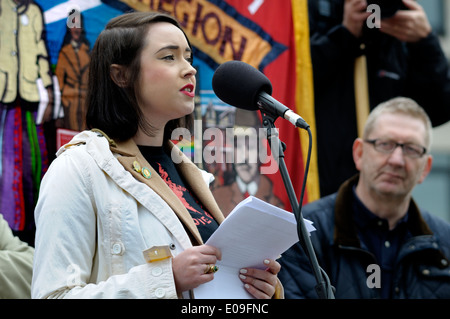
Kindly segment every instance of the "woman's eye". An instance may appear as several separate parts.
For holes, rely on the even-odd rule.
[[[192,66],[193,61],[193,57],[191,56],[187,57],[186,56],[186,61],[188,61]]]
[[[170,55],[163,57],[163,60],[174,60],[174,56],[173,55]]]

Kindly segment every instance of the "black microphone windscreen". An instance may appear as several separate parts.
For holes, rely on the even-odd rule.
[[[252,66],[242,61],[229,61],[220,65],[216,70],[212,79],[212,86],[215,93],[220,99],[226,103],[239,108],[250,110],[258,110],[257,102],[258,94],[261,92],[265,92],[270,95],[272,92],[272,86],[270,80],[261,72]]]

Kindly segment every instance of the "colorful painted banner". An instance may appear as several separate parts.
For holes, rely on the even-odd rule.
[[[129,10],[166,12],[178,19],[194,47],[194,66],[198,69],[197,86],[196,129],[191,139],[180,142],[179,146],[199,166],[213,173],[217,177],[212,190],[225,214],[248,194],[254,195],[279,206],[290,209],[290,205],[279,171],[272,174],[261,174],[259,168],[269,164],[270,155],[253,163],[249,159],[252,153],[252,147],[259,147],[258,152],[267,147],[265,143],[241,143],[246,151],[245,162],[240,166],[233,156],[241,152],[238,148],[239,130],[233,130],[233,137],[227,136],[227,128],[254,129],[243,131],[248,141],[261,126],[259,114],[236,109],[219,100],[212,90],[211,80],[217,65],[232,60],[241,60],[259,69],[272,81],[273,97],[300,114],[310,124],[314,143],[315,139],[312,76],[312,68],[309,53],[309,34],[307,8],[307,0],[226,0],[69,0],[34,0],[42,8],[46,29],[46,41],[53,70],[62,70],[62,64],[70,60],[71,52],[67,41],[69,29],[66,25],[77,22],[70,15],[73,8],[81,11],[83,32],[81,36],[87,52],[91,49],[97,36],[111,18]],[[276,123],[280,138],[286,144],[285,159],[295,191],[299,197],[303,181],[305,163],[308,147],[308,134],[293,127],[280,118]],[[316,152],[313,144],[313,149],[304,202],[319,198],[319,191]],[[60,79],[61,101],[66,101],[63,89],[66,83]],[[214,154],[216,161],[205,161],[205,154]],[[82,74],[83,68],[72,70],[67,69],[66,73]],[[78,83],[79,91],[84,88],[85,83]],[[69,110],[64,108],[66,117]],[[77,35],[71,34],[72,39]]]

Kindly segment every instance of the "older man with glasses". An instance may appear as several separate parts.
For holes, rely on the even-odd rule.
[[[450,298],[450,225],[418,207],[412,198],[412,189],[423,181],[431,170],[432,157],[428,152],[431,142],[431,123],[425,111],[411,99],[399,97],[380,104],[370,114],[365,126],[363,137],[355,140],[353,147],[353,158],[359,174],[344,182],[336,193],[325,197],[304,207],[302,215],[313,221],[317,230],[310,235],[319,263],[328,275],[335,292],[336,298]],[[299,242],[289,249],[281,258],[282,271],[278,275],[284,286],[286,298],[318,298],[314,288],[316,284],[307,258]]]

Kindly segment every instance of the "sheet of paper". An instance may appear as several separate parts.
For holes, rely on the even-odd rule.
[[[214,276],[214,280],[201,285],[194,290],[194,297],[200,299],[248,299],[253,297],[247,292],[239,278],[239,269],[244,268],[256,268],[265,269],[263,259],[276,259],[291,246],[298,241],[296,220],[293,214],[256,198],[251,196],[239,203],[209,239],[206,244],[220,248],[222,253],[222,260],[217,263],[219,270]],[[304,220],[309,233],[315,229],[310,221]]]

